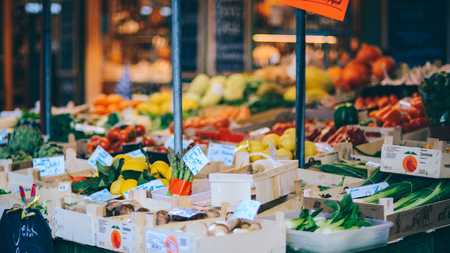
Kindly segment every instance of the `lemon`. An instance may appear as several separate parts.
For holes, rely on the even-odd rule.
[[[135,157],[137,158],[133,158],[124,164],[122,168],[122,172],[124,170],[130,170],[141,171],[141,172],[147,169],[148,169],[148,165],[146,163],[146,159],[142,157]]]
[[[171,112],[171,104],[170,102],[166,102],[162,104],[160,108],[162,114]]]
[[[279,147],[282,148],[286,149],[290,151],[293,151],[295,148],[295,136],[289,135],[284,135],[280,137],[279,142]]]
[[[164,178],[170,181],[172,176],[172,170],[169,166],[169,168],[163,176]]]
[[[253,155],[251,156],[250,157],[250,161],[253,162],[257,161],[258,160],[262,159],[262,156],[260,155]],[[259,152],[263,152],[263,148],[252,148],[252,150],[250,154],[256,153]]]
[[[281,148],[277,150],[276,155],[278,156],[282,156],[287,155],[289,156],[289,160],[290,160],[294,157],[293,156],[292,152],[286,149],[282,148]]]
[[[279,146],[279,141],[280,137],[276,134],[269,134],[263,137],[262,143],[264,147],[268,147],[269,145],[270,140],[272,140],[272,142],[275,148],[278,148]]]
[[[269,149],[265,149],[264,151],[263,149],[263,153],[264,153],[270,156],[270,152]],[[265,159],[267,158],[263,157],[261,158]]]
[[[151,167],[153,171],[153,167],[155,168],[160,175],[164,177],[164,176],[170,168],[168,164],[162,161],[155,161],[152,165]],[[152,173],[153,175],[153,172]]]
[[[285,131],[283,134],[284,135],[290,135],[294,137],[295,139],[296,135],[296,129],[294,128],[290,128],[286,130]]]
[[[125,163],[131,160],[133,158],[129,156],[124,154],[119,154],[121,155],[117,155],[113,158],[112,162],[113,164],[115,160],[122,158],[124,159],[124,163]]]
[[[317,150],[315,144],[313,142],[309,141],[305,141],[305,157],[312,156],[317,154]]]
[[[131,179],[129,179],[124,181],[120,188],[120,192],[125,200],[125,197],[124,192],[125,192],[136,187],[137,187],[137,180]]]
[[[158,179],[162,177],[160,176],[158,171],[155,166],[150,166],[150,172],[154,177]]]
[[[250,141],[250,152],[253,152],[254,149],[259,149],[257,150],[262,149],[260,150],[261,152],[264,148],[264,146],[262,142],[258,141]]]
[[[121,187],[125,181],[124,179],[119,177],[119,179],[115,181],[111,184],[110,190],[111,194],[116,195],[120,195],[121,193]]]
[[[165,102],[165,98],[163,97],[162,93],[158,92],[157,93],[153,93],[155,94],[150,95],[149,100],[151,103],[158,104],[158,105],[163,103]]]
[[[170,181],[166,179],[162,178],[158,180],[161,180],[163,184],[165,187],[169,186]]]

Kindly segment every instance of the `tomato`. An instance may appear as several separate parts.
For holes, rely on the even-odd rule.
[[[136,126],[136,132],[138,136],[143,136],[145,134],[146,130],[144,126],[140,124],[139,124],[137,125]]]
[[[158,148],[157,146],[156,151],[166,153],[168,152],[168,149],[166,147],[162,146],[159,147]]]
[[[89,141],[94,147],[97,147],[99,145],[99,141],[101,137],[97,135],[95,135],[91,137]]]
[[[154,146],[155,144],[155,142],[152,137],[148,136],[144,136],[142,140],[142,145],[145,147]]]
[[[118,152],[122,151],[123,147],[122,148],[122,143],[120,142],[115,142],[117,143],[113,143],[111,146],[111,148],[114,152]]]
[[[91,142],[88,142],[88,149],[89,153],[93,153],[95,149],[95,148]]]
[[[225,118],[220,118],[222,119],[218,119],[213,122],[213,127],[217,130],[221,129],[222,128],[229,128],[230,124],[229,120]]]
[[[128,126],[123,130],[127,131],[128,135],[129,140],[130,139],[134,139],[136,136],[136,129],[132,126]]]
[[[122,129],[119,133],[119,134],[118,138],[119,142],[123,143],[128,142],[129,138],[129,134],[127,130],[126,132],[125,128],[123,131]]]
[[[110,140],[113,141],[117,141],[118,139],[119,132],[121,131],[120,128],[116,127],[111,127],[106,137]]]
[[[99,146],[100,146],[105,150],[109,150],[111,145],[109,139],[105,137],[101,137],[103,138],[100,138],[99,142]]]

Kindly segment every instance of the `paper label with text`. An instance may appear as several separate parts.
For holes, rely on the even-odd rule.
[[[194,175],[198,174],[199,171],[210,162],[203,152],[198,144],[197,145],[186,153],[183,157],[183,159],[187,167],[191,170]]]
[[[133,190],[137,190],[141,189],[145,190],[149,189],[152,191],[156,190],[157,189],[163,188],[164,186],[161,180],[157,179],[158,180],[153,180],[149,182],[138,186],[134,188],[124,192],[124,195],[127,200],[129,196],[129,191]]]
[[[223,162],[227,166],[232,165],[234,160],[236,146],[218,144],[214,143],[210,143],[208,149],[207,158],[211,161],[219,162]]]
[[[165,243],[167,236],[163,234],[154,232],[152,231],[147,231],[147,238],[146,242],[147,246],[147,249],[153,250],[161,252],[166,252],[165,245]]]
[[[261,205],[261,202],[252,200],[242,200],[238,205],[235,210],[233,214],[232,219],[241,219],[254,220]]]
[[[141,157],[145,158],[146,156],[142,153],[140,149],[124,154],[127,155],[133,158],[137,157]],[[147,149],[147,147],[146,147],[143,148],[145,152]]]
[[[56,157],[37,158],[33,159],[33,168],[39,169],[40,171],[40,175],[41,177],[45,177],[63,174],[65,173],[65,161],[64,156],[54,156]]]
[[[110,166],[112,163],[113,157],[106,151],[100,146],[98,146],[95,150],[94,152],[87,161],[91,166],[92,167],[97,170],[97,168],[96,161],[97,161],[104,166]]]
[[[382,183],[375,184],[358,187],[353,188],[349,189],[346,189],[347,194],[349,194],[351,195],[353,199],[367,197],[372,195],[384,189],[390,185],[386,182],[382,182]]]

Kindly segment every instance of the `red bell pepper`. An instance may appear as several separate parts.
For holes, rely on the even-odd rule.
[[[377,111],[374,116],[377,121],[382,121],[383,116],[392,110],[391,106],[387,106]]]
[[[387,113],[382,116],[381,120],[383,123],[388,122],[395,122],[398,126],[401,122],[401,113],[398,111],[394,109],[389,110]]]

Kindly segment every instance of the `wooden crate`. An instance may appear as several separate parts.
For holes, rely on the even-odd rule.
[[[231,169],[235,167],[235,165],[226,166],[223,162],[211,162],[205,166],[199,173],[194,176],[194,179],[207,179],[209,176],[209,174],[214,173],[220,172]]]
[[[305,185],[317,185],[329,187],[337,187],[341,183],[344,176],[328,173],[323,172],[317,169],[312,168],[308,169],[298,169],[298,179],[302,181]],[[364,179],[345,176],[343,185],[346,185],[364,181]]]
[[[19,185],[21,185],[26,188],[31,188],[32,184],[35,184],[40,187],[47,188],[53,188],[58,187],[60,182],[71,182],[71,180],[67,174],[64,174],[46,177],[41,177],[39,169],[34,169],[32,161],[24,161],[26,162],[12,163],[6,163],[6,167],[0,168],[0,188],[14,191],[17,190]],[[90,175],[96,171],[87,163],[87,160],[76,158],[74,149],[67,149],[66,151],[65,166],[67,171],[74,176]]]
[[[220,173],[214,173],[209,175],[211,186],[212,205],[216,207],[220,206],[222,202],[226,202],[230,204],[230,206],[237,206],[240,201],[252,199],[253,194],[255,199],[263,204],[288,194],[294,191],[294,181],[298,179],[298,160],[286,161],[280,160],[276,161],[282,164],[281,166],[270,169],[260,173],[249,175],[247,174],[248,165],[238,168],[227,170]]]
[[[393,222],[394,226],[390,228],[389,237],[389,242],[394,242],[402,240],[404,237],[423,232],[427,232],[450,225],[450,220],[449,216],[450,208],[450,200],[446,200],[405,211],[399,212],[393,212],[393,199],[380,199],[378,204],[374,204],[358,203],[355,199],[354,203],[359,205],[361,213],[361,217],[366,217],[374,219],[389,221]],[[332,213],[333,209],[324,204],[324,201],[328,200],[340,203],[338,200],[334,200],[319,198],[311,198],[305,197],[305,208],[315,209],[324,208],[322,212]]]
[[[447,146],[446,142],[431,138],[427,139],[427,143],[433,146],[433,149],[426,149],[413,146],[403,146],[396,143],[393,137],[387,135],[382,148],[381,171],[400,174],[405,174],[414,176],[434,178],[450,178],[450,169],[447,168],[450,166],[450,155],[446,150]]]
[[[279,212],[276,221],[258,219],[254,220],[262,225],[262,230],[241,234],[230,234],[221,236],[205,237],[202,236],[204,224],[210,225],[217,220],[223,220],[222,218],[197,221],[193,221],[181,224],[169,224],[159,228],[152,227],[153,221],[151,217],[147,218],[148,223],[146,229],[146,252],[175,252],[184,253],[191,252],[195,253],[212,252],[218,253],[225,252],[286,252],[286,240],[285,236],[286,230],[284,226],[284,213]],[[185,226],[187,233],[178,231]],[[174,248],[176,251],[169,251]]]

